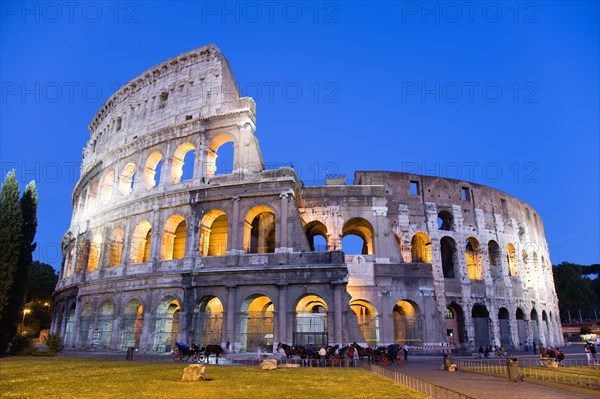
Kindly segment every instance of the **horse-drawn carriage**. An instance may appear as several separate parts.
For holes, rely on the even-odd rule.
[[[319,353],[318,347],[298,345],[291,346],[280,342],[277,347],[277,351],[282,350],[284,351],[288,360],[291,360],[294,356],[298,356],[300,359],[300,364],[310,367],[322,366],[339,367],[345,365],[344,360],[348,360],[354,358],[354,348],[350,345],[340,348],[339,345],[325,347],[325,354],[324,359]]]
[[[216,363],[218,364],[218,358],[221,357],[224,352],[220,345],[209,345],[201,348],[193,342],[191,347],[182,342],[176,342],[176,349],[173,351],[172,356],[173,361],[178,362],[191,360],[195,363],[208,363],[210,355],[215,354]]]

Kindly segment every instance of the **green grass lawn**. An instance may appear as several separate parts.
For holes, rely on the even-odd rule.
[[[426,398],[422,394],[370,372],[355,368],[333,368],[329,369],[315,368],[279,369],[271,371],[264,371],[254,367],[208,365],[206,370],[207,382],[181,383],[182,372],[186,364],[109,361],[61,357],[47,358],[23,357],[8,357],[0,359],[0,390],[2,398],[36,399],[71,398],[109,399],[126,398],[244,398],[308,398],[312,399],[333,398],[339,399],[356,398]]]

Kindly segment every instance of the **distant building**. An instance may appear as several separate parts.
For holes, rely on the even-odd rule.
[[[509,348],[533,340],[556,346],[563,343],[548,249],[541,219],[529,205],[501,191],[464,181],[405,173],[357,171],[352,185],[346,185],[345,176],[330,176],[325,186],[305,186],[291,167],[266,171],[255,132],[255,102],[240,96],[227,61],[214,45],[209,45],[180,55],[155,66],[121,87],[100,109],[89,126],[91,136],[83,152],[81,176],[74,189],[72,222],[62,241],[63,260],[54,300],[52,330],[64,336],[66,347],[122,350],[133,345],[144,350],[170,351],[176,341],[222,344],[230,340],[234,351],[255,352],[260,345],[268,350],[279,342],[316,345],[348,343],[430,345],[450,343],[465,347],[495,344]],[[342,252],[349,236],[363,243],[359,253]],[[233,159],[222,161],[220,149],[233,142]],[[222,165],[234,165],[222,174]]]

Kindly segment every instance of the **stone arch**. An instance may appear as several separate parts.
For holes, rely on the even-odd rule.
[[[476,280],[483,280],[483,271],[481,253],[481,248],[478,240],[473,237],[468,237],[465,243],[465,255],[467,270],[467,274],[469,279]]]
[[[438,214],[437,219],[438,230],[450,231],[454,230],[454,218],[452,213],[447,210],[441,210]]]
[[[144,318],[144,309],[143,302],[138,299],[131,299],[125,306],[123,313],[121,325],[122,336],[121,339],[121,349],[126,349],[130,347],[140,348],[140,341],[143,328]]]
[[[89,258],[90,248],[90,241],[86,239],[80,242],[78,250],[76,268],[76,274],[82,272]]]
[[[490,269],[490,273],[493,279],[498,279],[502,277],[502,269],[501,254],[501,250],[498,244],[495,240],[490,240],[488,243],[488,262]]]
[[[100,259],[102,252],[102,246],[103,238],[101,233],[96,233],[93,237],[90,247],[89,251],[89,255],[87,269],[88,272],[92,272],[96,270],[100,263]]]
[[[108,250],[108,263],[110,267],[118,266],[122,261],[122,253],[124,242],[124,232],[122,228],[118,227],[111,232],[109,237]]]
[[[363,335],[365,341],[368,346],[377,346],[380,341],[380,317],[376,309],[370,301],[360,299],[350,301],[350,306],[356,315],[359,327]]]
[[[130,260],[132,264],[142,263],[147,261],[150,255],[151,235],[152,226],[146,219],[137,224],[132,234],[130,253]]]
[[[195,343],[202,347],[211,344],[221,344],[222,338],[223,312],[223,305],[221,301],[217,296],[211,295],[204,295],[197,303],[194,312],[194,339]]]
[[[392,311],[394,330],[394,343],[399,344],[418,345],[423,343],[423,324],[420,310],[417,304],[412,301],[404,299],[396,303]]]
[[[75,245],[71,245],[70,248],[68,252],[68,256],[66,261],[65,264],[66,277],[70,277],[73,273],[73,263],[76,261],[75,256]]]
[[[221,210],[211,210],[205,214],[200,223],[199,252],[200,256],[222,256],[226,255],[229,230],[229,220],[226,213]]]
[[[182,179],[184,172],[183,168],[185,163],[184,161],[187,153],[191,151],[195,151],[195,147],[191,142],[186,142],[179,145],[175,151],[172,160],[171,175],[172,183],[175,184],[188,179]]]
[[[322,297],[316,294],[306,294],[298,299],[295,307],[295,311],[293,341],[293,345],[308,345],[327,346],[328,342],[328,319],[327,315],[328,309],[328,304]]]
[[[532,308],[530,315],[530,322],[533,340],[538,343],[541,342],[541,337],[539,325],[539,321],[538,314],[535,308]]]
[[[115,172],[113,168],[107,171],[102,180],[102,184],[100,190],[100,204],[103,205],[107,204],[110,202],[114,188],[115,178]]]
[[[512,334],[511,330],[511,326],[509,312],[507,308],[501,307],[498,312],[498,316],[500,337],[501,346],[502,345],[506,348],[510,348]]]
[[[432,263],[431,241],[426,233],[422,232],[416,232],[413,236],[411,240],[411,252],[412,262],[425,263]]]
[[[91,328],[92,316],[92,306],[90,302],[86,302],[83,306],[79,318],[79,327],[77,332],[77,336],[76,347],[81,348],[88,346],[88,335]],[[74,322],[74,314],[73,316],[73,324]]]
[[[542,322],[543,336],[545,337],[547,344],[551,345],[550,334],[550,329],[548,317],[546,310],[542,310]]]
[[[254,207],[247,212],[244,225],[244,236],[243,245],[246,253],[274,253],[276,245],[275,239],[276,217],[274,210],[268,206],[262,205]]]
[[[154,350],[158,352],[170,352],[175,346],[175,345],[179,331],[180,302],[173,296],[166,296],[161,302],[157,308],[156,313],[156,318],[154,342]]]
[[[355,217],[345,221],[342,231],[342,240],[348,236],[357,236],[363,241],[361,252],[362,255],[374,255],[373,240],[373,228],[369,221],[363,218]],[[342,242],[342,250],[344,250],[344,246]]]
[[[91,213],[97,209],[98,198],[99,194],[99,180],[94,180],[90,185],[87,196],[86,209],[85,213]]]
[[[274,305],[270,297],[260,294],[254,294],[247,297],[242,303],[240,317],[240,352],[255,352],[259,346],[262,351],[272,352],[273,348],[274,320]]]
[[[317,220],[313,220],[307,224],[304,229],[306,234],[311,251],[323,252],[327,251],[328,246],[327,239],[327,228],[324,223]]]
[[[214,176],[217,174],[224,174],[222,173],[216,173],[224,169],[223,162],[227,162],[222,160],[221,166],[219,169],[217,161],[219,148],[220,148],[227,143],[233,143],[235,149],[235,140],[232,135],[227,133],[223,133],[218,135],[212,139],[208,149],[206,167],[206,176],[209,178]],[[235,154],[232,154],[231,165],[231,170],[235,170],[233,163],[235,158]]]
[[[158,173],[158,179],[156,179],[157,171],[160,172],[163,158],[163,156],[160,152],[156,151],[149,155],[146,161],[144,170],[144,174],[145,188],[148,190],[154,188],[160,184],[160,173]]]
[[[476,346],[488,346],[490,342],[489,313],[485,305],[481,304],[475,304],[472,309],[472,322],[474,330],[474,342]]]
[[[133,162],[128,162],[123,168],[119,176],[119,190],[122,196],[126,196],[130,195],[133,190],[135,178],[136,170],[136,164]]]
[[[465,336],[465,328],[464,313],[462,307],[453,302],[448,305],[446,309],[444,319],[445,317],[446,334],[448,342],[452,344],[458,344],[462,343],[466,341]]]
[[[517,276],[518,274],[518,267],[517,262],[518,260],[516,250],[513,244],[511,243],[506,244],[508,268],[509,276]]]
[[[113,331],[114,313],[115,307],[113,302],[109,300],[105,300],[99,309],[97,321],[96,330],[97,337],[94,337],[94,341],[97,341],[97,347],[105,349],[111,348],[112,333]]]
[[[527,326],[523,310],[519,306],[516,310],[515,315],[517,323],[518,342],[519,348],[526,343],[528,337],[527,330]]]
[[[161,260],[165,260],[180,259],[184,257],[185,253],[185,246],[187,231],[187,225],[184,217],[178,214],[174,214],[167,219],[163,228],[161,244]]]
[[[442,269],[444,278],[455,278],[457,275],[456,266],[458,265],[457,258],[457,252],[456,243],[453,238],[447,236],[441,237],[440,244],[441,257]]]
[[[66,316],[66,320],[64,333],[59,331],[64,337],[64,343],[65,347],[69,345],[75,346],[77,337],[76,331],[74,331],[75,321],[76,305],[74,301],[69,307]],[[57,324],[58,328],[60,328],[60,320]],[[91,313],[91,304],[90,306],[90,315]],[[81,317],[80,322],[81,324]],[[86,338],[87,341],[87,335]]]

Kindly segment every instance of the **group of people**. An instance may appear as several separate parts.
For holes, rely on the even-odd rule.
[[[485,348],[482,346],[479,347],[479,352],[481,357],[483,357],[487,358],[495,355],[498,356],[507,356],[508,354],[505,349],[502,345],[499,347],[496,345],[490,345]]]
[[[586,342],[584,349],[585,354],[586,354],[588,366],[593,366],[600,365],[600,364],[596,350],[596,348],[594,344],[590,342]]]
[[[540,342],[540,364],[543,366],[548,366],[550,362],[556,362],[558,366],[563,366],[562,362],[565,357],[564,353],[558,346],[555,351],[550,345],[546,349]]]

